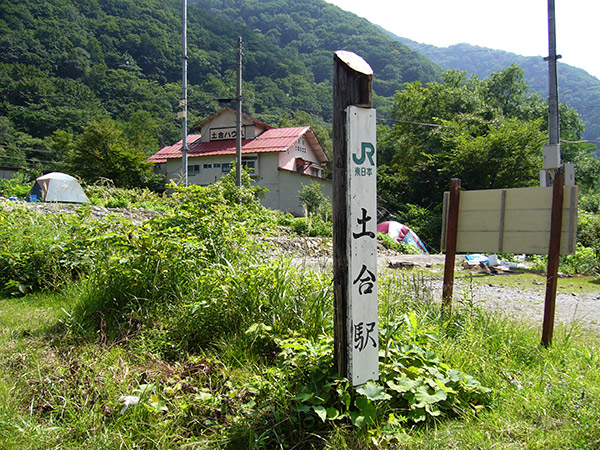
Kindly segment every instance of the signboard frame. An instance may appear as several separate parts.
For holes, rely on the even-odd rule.
[[[532,187],[507,189],[461,191],[458,218],[456,252],[518,253],[533,254],[547,254],[550,235],[553,187]],[[574,254],[576,248],[577,222],[578,186],[564,186],[564,197],[560,254]],[[449,200],[449,193],[445,191],[441,250],[446,251],[446,235]]]

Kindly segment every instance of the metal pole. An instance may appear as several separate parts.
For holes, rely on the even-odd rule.
[[[237,79],[237,94],[236,129],[236,186],[240,187],[242,183],[241,180],[242,154],[241,150],[242,144],[241,128],[242,118],[242,39],[241,35],[238,39],[238,56]]]
[[[548,105],[549,109],[549,144],[560,144],[560,139],[559,112],[558,97],[557,65],[557,61],[561,56],[556,53],[556,35],[555,12],[555,0],[548,0],[548,21],[549,43],[549,56],[545,58],[548,62],[549,68],[549,101]]]
[[[188,58],[187,53],[187,0],[183,0],[183,22],[182,69],[182,84],[183,88],[182,97],[182,105],[183,109],[182,116],[182,131],[183,135],[182,140],[182,166],[184,181],[184,185],[188,187],[188,156],[187,133],[187,62]]]

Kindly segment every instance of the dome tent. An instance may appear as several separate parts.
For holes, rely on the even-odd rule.
[[[425,246],[417,234],[408,227],[398,222],[392,221],[387,222],[383,222],[377,225],[377,232],[387,234],[393,238],[398,242],[409,244],[417,248],[421,253],[428,254],[428,252]]]
[[[88,199],[77,180],[73,176],[58,172],[53,172],[37,178],[33,186],[27,195],[26,199],[30,201],[35,201],[73,203],[89,203]]]

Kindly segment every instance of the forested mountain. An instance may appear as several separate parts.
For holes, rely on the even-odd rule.
[[[528,57],[498,50],[464,44],[459,44],[444,48],[419,43],[392,35],[396,39],[431,59],[444,68],[465,71],[478,76],[482,79],[489,77],[492,72],[496,72],[514,63],[523,68],[525,75],[525,80],[531,89],[546,99],[548,95],[548,64],[540,57]],[[591,140],[600,140],[600,80],[581,69],[561,63],[559,59],[558,72],[560,101],[573,107],[579,112],[585,124],[584,138]]]
[[[176,118],[181,96],[182,4],[181,0],[3,0],[0,5],[0,143],[4,149],[4,163],[20,164],[26,159],[60,161],[66,144],[73,141],[90,122],[101,117],[115,122],[105,122],[104,128],[116,128],[136,150],[149,153],[180,138],[180,122]],[[237,37],[241,35],[244,41],[244,111],[272,124],[299,116],[317,126],[327,125],[331,117],[331,84],[333,51],[340,49],[356,51],[374,67],[376,102],[383,110],[392,103],[390,98],[405,82],[438,80],[442,71],[439,67],[391,37],[367,21],[320,0],[295,1],[289,0],[190,0],[188,10],[188,65],[190,126],[220,108],[217,99],[234,98],[236,85]]]

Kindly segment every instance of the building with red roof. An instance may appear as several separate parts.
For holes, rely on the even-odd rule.
[[[329,161],[310,126],[282,128],[275,128],[248,115],[243,114],[242,119],[242,164],[252,171],[253,182],[269,190],[262,202],[267,207],[291,212],[297,215],[303,214],[303,209],[298,200],[298,194],[304,185],[314,182],[321,184],[324,194],[331,198],[331,181],[323,178],[323,169]],[[208,185],[217,181],[235,165],[236,151],[236,111],[225,107],[193,128],[197,134],[188,134],[188,184]],[[174,144],[163,148],[148,159],[156,164],[157,171],[165,176],[167,180],[181,181],[183,177],[182,164],[182,140]]]

